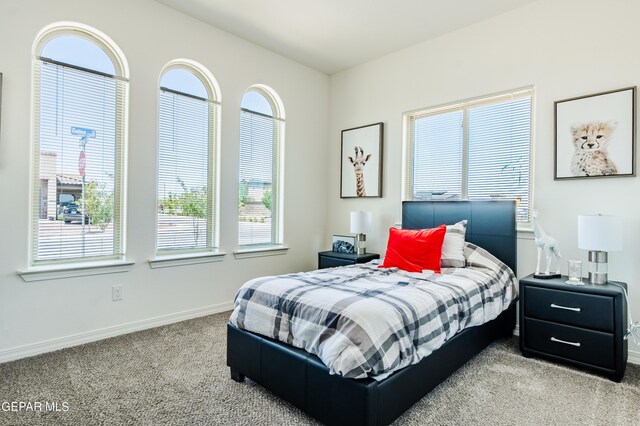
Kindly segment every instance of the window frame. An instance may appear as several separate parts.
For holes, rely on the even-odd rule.
[[[123,52],[113,40],[101,31],[81,23],[66,21],[48,25],[39,32],[32,47],[32,86],[31,103],[32,107],[31,118],[32,122],[30,152],[31,157],[28,270],[19,273],[25,281],[43,279],[55,279],[63,271],[67,271],[64,276],[86,276],[101,271],[100,273],[122,272],[130,267],[131,263],[126,261],[126,232],[128,149],[129,67]],[[87,256],[65,259],[37,260],[38,223],[39,218],[35,207],[40,205],[40,196],[35,184],[40,178],[40,127],[41,105],[40,101],[41,83],[37,70],[38,62],[47,62],[73,69],[113,78],[122,82],[122,86],[117,86],[115,99],[116,113],[114,126],[116,139],[114,150],[116,176],[114,180],[114,251],[113,255],[97,256]],[[83,38],[97,45],[109,58],[113,64],[115,71],[114,75],[42,57],[41,54],[45,46],[54,39],[62,36],[70,36]],[[57,272],[52,277],[51,271]]]
[[[275,254],[284,254],[288,248],[284,244],[283,220],[284,190],[285,127],[286,122],[284,106],[280,98],[275,91],[266,85],[259,84],[249,87],[242,96],[250,92],[255,92],[263,96],[268,102],[272,109],[272,115],[267,117],[272,118],[276,127],[274,138],[274,157],[272,161],[275,181],[272,185],[272,200],[271,243],[240,244],[240,237],[239,233],[240,217],[239,204],[236,216],[238,236],[236,240],[238,249],[234,251],[236,258],[243,258],[256,257]],[[241,101],[240,114],[244,111],[262,116],[268,116],[263,113],[243,108]],[[240,180],[240,169],[238,169],[237,192],[239,194]],[[240,165],[241,153],[239,148],[238,153],[238,165]]]
[[[427,108],[421,108],[403,113],[403,156],[402,187],[401,192],[403,201],[413,201],[413,161],[414,143],[412,126],[415,120],[454,111],[462,111],[463,115],[462,123],[463,127],[462,132],[463,136],[462,145],[462,186],[460,200],[468,200],[469,148],[469,109],[482,106],[487,106],[513,100],[531,97],[530,110],[529,170],[528,192],[529,196],[528,217],[527,221],[516,221],[519,230],[528,230],[531,226],[531,217],[534,199],[533,189],[534,167],[535,91],[535,86],[527,86],[521,88],[463,100]]]
[[[220,183],[219,168],[220,154],[221,92],[217,81],[207,68],[195,61],[181,58],[170,61],[164,66],[159,75],[157,87],[158,91],[157,105],[156,172],[155,221],[155,258],[148,260],[152,268],[218,261],[223,259],[224,253],[219,251],[219,218],[220,212],[219,203]],[[209,110],[208,160],[207,181],[208,190],[207,197],[207,207],[209,211],[207,218],[207,225],[206,246],[202,248],[160,250],[158,247],[159,225],[157,204],[159,195],[159,178],[160,164],[159,153],[160,131],[160,97],[162,90],[172,93],[209,102],[216,106]],[[201,81],[208,95],[208,99],[202,99],[198,96],[164,87],[160,84],[165,74],[176,69],[188,71]]]

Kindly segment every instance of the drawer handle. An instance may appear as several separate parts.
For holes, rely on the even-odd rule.
[[[559,305],[553,304],[553,302],[550,306],[552,307],[550,308],[562,309],[577,312],[581,312],[581,308],[567,307]]]
[[[581,347],[581,343],[577,342],[572,342],[566,341],[559,339],[556,338],[552,336],[550,340],[554,342],[561,343],[577,347]]]

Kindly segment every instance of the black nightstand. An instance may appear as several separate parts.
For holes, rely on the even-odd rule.
[[[367,253],[362,255],[341,253],[330,251],[318,252],[318,268],[320,269],[340,266],[351,265],[359,263],[365,263],[374,259],[378,259],[381,255],[374,253]]]
[[[524,356],[538,356],[586,368],[606,375],[612,380],[619,382],[623,377],[627,361],[627,340],[624,340],[627,324],[627,306],[622,287],[627,288],[627,284],[620,282],[610,282],[605,285],[596,285],[588,284],[581,286],[565,284],[567,277],[546,280],[535,279],[530,275],[519,281],[520,297],[519,329],[520,333],[520,348]]]

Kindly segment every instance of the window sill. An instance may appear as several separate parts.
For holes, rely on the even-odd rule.
[[[533,228],[532,228],[530,223],[525,223],[527,224],[519,225],[516,227],[517,237],[518,239],[533,240],[534,238],[534,233]]]
[[[166,255],[158,256],[155,258],[148,261],[151,268],[154,269],[198,264],[216,262],[222,261],[226,253],[217,251],[210,251],[212,252],[182,254]]]
[[[241,259],[259,257],[267,256],[282,255],[286,254],[289,248],[288,247],[279,245],[280,246],[270,246],[250,248],[244,248],[234,251],[234,255],[236,259]]]
[[[30,268],[25,271],[18,271],[17,274],[26,282],[31,282],[88,276],[128,272],[135,262],[121,261],[100,261],[98,262],[89,262],[75,265],[75,264],[36,266]]]

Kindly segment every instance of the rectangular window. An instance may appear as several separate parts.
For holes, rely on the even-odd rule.
[[[518,222],[530,222],[532,119],[533,88],[503,94],[405,114],[407,128],[405,145],[406,165],[404,187],[405,200],[464,199],[514,199],[517,203],[516,213]]]
[[[282,120],[248,110],[241,109],[240,139],[239,226],[239,246],[260,245],[270,245],[279,244],[278,213],[278,185],[280,128]]]
[[[127,83],[124,79],[44,60],[36,60],[34,67],[35,88],[34,93],[35,112],[34,129],[34,161],[32,229],[32,264],[42,263],[94,259],[118,259],[124,257],[122,206],[123,202],[124,150],[125,141],[124,117]]]
[[[211,101],[165,89],[160,90],[159,122],[158,183],[157,249],[158,253],[180,250],[188,250],[201,251],[213,248],[214,223],[212,171],[214,126],[217,104]]]

